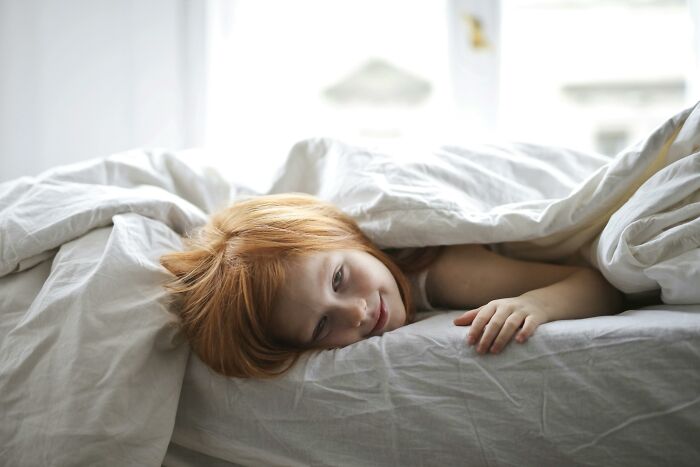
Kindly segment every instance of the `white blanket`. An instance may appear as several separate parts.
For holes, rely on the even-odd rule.
[[[566,260],[579,253],[597,266],[616,287],[631,294],[661,288],[666,303],[700,303],[700,287],[688,286],[700,282],[700,108],[697,104],[667,121],[650,136],[608,162],[590,154],[531,145],[442,147],[432,152],[408,147],[398,159],[395,155],[350,146],[331,140],[316,140],[299,143],[294,149],[272,192],[304,191],[332,201],[356,218],[365,232],[382,246],[393,246],[507,242],[500,247],[505,254],[531,259]]]
[[[15,466],[64,465],[160,465],[169,443],[189,351],[175,325],[176,319],[168,310],[162,283],[168,276],[158,262],[158,256],[181,245],[179,235],[205,221],[205,213],[228,201],[230,188],[215,174],[199,173],[171,155],[138,151],[48,172],[36,178],[25,178],[0,185],[0,451],[0,465]]]
[[[395,424],[386,425],[383,453],[338,451],[338,457],[327,459],[309,454],[308,449],[323,451],[314,431],[301,428],[319,413],[345,420],[339,435],[355,434],[360,447],[378,433],[372,430],[408,407],[436,407],[436,421],[450,412],[468,421],[482,411],[523,405],[501,381],[523,359],[530,361],[557,342],[558,332],[574,324],[552,323],[537,331],[541,340],[500,355],[492,367],[475,358],[466,372],[461,363],[469,350],[460,346],[465,329],[448,328],[444,320],[432,331],[419,324],[340,350],[311,356],[289,376],[272,383],[228,380],[208,372],[195,357],[185,372],[188,349],[175,329],[161,284],[167,275],[156,261],[163,252],[180,247],[179,235],[192,229],[239,192],[215,172],[167,153],[137,151],[60,169],[0,185],[0,460],[7,465],[160,465],[173,430],[177,403],[184,375],[186,383],[173,440],[182,447],[230,460],[258,464],[344,463],[351,457],[397,465],[406,462],[399,449],[408,440],[444,426],[425,426],[423,411],[409,412],[407,439]],[[595,263],[614,284],[631,293],[660,286],[668,303],[698,303],[698,155],[700,110],[695,106],[672,118],[643,142],[608,163],[598,156],[530,145],[441,148],[431,153],[414,148],[400,158],[327,140],[312,140],[297,145],[272,191],[308,191],[335,202],[352,215],[380,246],[398,246],[476,242],[500,243],[503,252],[521,257],[561,259],[581,254]],[[242,445],[227,437],[242,407],[249,405],[247,390],[266,395],[267,409],[276,409],[275,426],[252,424],[255,436]],[[485,430],[455,433],[445,438],[483,436],[457,452],[444,445],[445,460],[456,460],[455,453],[480,455],[478,463],[504,463],[513,453],[497,454],[498,422]],[[480,399],[466,406],[449,386],[479,377],[491,382],[503,397]],[[681,407],[696,407],[686,385],[675,385],[665,394]],[[698,364],[697,347],[680,347],[679,371]],[[421,368],[421,354],[433,353],[447,382]],[[596,447],[576,448],[577,439],[566,445],[571,459],[600,454]],[[539,438],[543,449],[562,440],[551,425]],[[413,386],[428,374],[436,384]],[[339,404],[337,412],[317,411],[326,403],[329,410]],[[205,408],[216,404],[217,417]],[[210,388],[214,393],[200,395],[201,388]],[[543,360],[543,365],[557,365],[557,360]],[[417,344],[411,354],[405,342]],[[692,373],[685,378],[698,387]]]

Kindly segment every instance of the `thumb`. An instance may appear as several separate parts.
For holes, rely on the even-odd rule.
[[[474,309],[465,312],[460,316],[453,320],[454,325],[470,325],[478,313],[479,309]]]

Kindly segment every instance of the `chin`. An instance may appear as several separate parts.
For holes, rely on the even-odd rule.
[[[397,309],[398,315],[390,317],[392,318],[389,323],[390,330],[394,330],[399,328],[408,324],[408,318],[404,308],[402,307],[399,311]]]

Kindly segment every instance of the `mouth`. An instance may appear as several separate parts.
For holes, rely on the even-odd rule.
[[[369,336],[380,335],[387,322],[388,318],[388,313],[386,307],[386,305],[380,294],[379,316],[376,323],[372,330],[370,331]]]

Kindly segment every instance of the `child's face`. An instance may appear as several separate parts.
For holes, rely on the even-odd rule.
[[[358,250],[336,250],[316,253],[292,260],[287,268],[286,281],[279,293],[276,306],[272,314],[272,330],[276,337],[288,343],[304,348],[333,348],[345,346],[372,336],[396,329],[405,324],[406,314],[397,283],[388,268],[378,259],[368,253]]]

